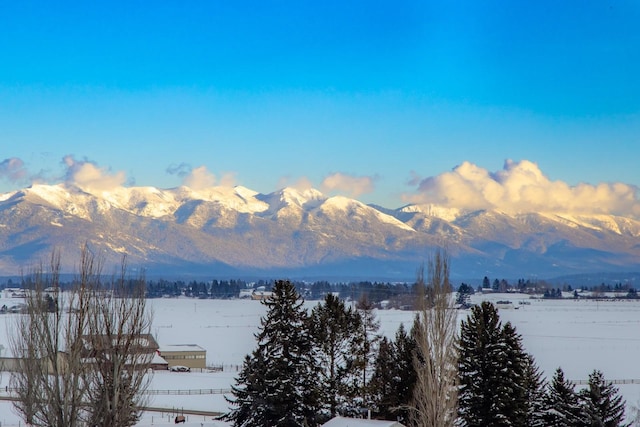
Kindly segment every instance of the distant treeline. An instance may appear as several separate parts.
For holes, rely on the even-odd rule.
[[[365,296],[373,303],[379,305],[384,302],[390,308],[399,308],[412,309],[415,302],[415,283],[403,282],[354,281],[348,282],[331,282],[322,280],[312,281],[290,281],[302,297],[308,300],[322,300],[327,294],[332,293],[344,300],[356,301]],[[146,298],[164,298],[184,296],[201,299],[226,299],[239,298],[241,291],[254,290],[270,291],[277,279],[250,281],[240,279],[220,280],[174,280],[156,279],[146,281]],[[590,297],[601,297],[607,292],[624,293],[627,298],[637,298],[637,290],[630,285],[619,283],[612,286],[602,283],[597,286],[574,288],[570,285],[556,287],[542,280],[519,279],[513,282],[503,279],[490,279],[485,276],[477,287],[464,283],[452,286],[452,290],[464,295],[469,295],[477,291],[508,292],[516,292],[540,295],[546,298],[556,298],[569,297],[565,293],[570,292],[573,297],[586,298],[578,291],[591,291]],[[7,279],[0,283],[0,289],[15,288],[29,289],[34,286],[30,277],[22,279]],[[73,280],[57,283],[62,290],[71,289],[75,284]],[[123,289],[132,288],[140,279],[130,279]],[[465,298],[458,298],[461,303]]]
[[[356,301],[364,295],[371,301],[377,303],[384,301],[393,301],[397,304],[412,304],[415,283],[399,283],[362,281],[343,283],[331,283],[327,281],[317,281],[313,282],[301,281],[292,281],[296,289],[303,298],[310,300],[316,300],[323,299],[329,292],[338,295],[341,299]],[[151,298],[184,296],[202,299],[213,298],[217,299],[238,298],[241,292],[252,289],[270,292],[276,280],[261,280],[254,282],[249,282],[242,280],[213,280],[208,282],[200,281],[182,281],[152,280],[147,282],[147,297]]]

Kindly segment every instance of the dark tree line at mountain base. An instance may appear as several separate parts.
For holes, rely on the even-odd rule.
[[[625,405],[616,387],[606,382],[601,372],[596,370],[590,375],[588,386],[578,392],[559,367],[550,382],[545,382],[532,356],[524,351],[521,337],[510,323],[502,324],[496,308],[488,301],[473,307],[468,317],[461,323],[459,335],[450,350],[457,356],[451,361],[428,369],[438,375],[456,375],[455,381],[446,384],[450,392],[445,398],[433,399],[419,384],[425,362],[433,353],[433,346],[425,352],[419,342],[426,326],[418,315],[409,333],[401,324],[393,340],[379,336],[371,307],[364,299],[355,309],[330,293],[310,314],[302,306],[302,298],[290,281],[276,281],[271,298],[264,302],[269,307],[256,337],[258,344],[254,352],[246,357],[229,402],[233,408],[223,418],[237,426],[316,426],[336,415],[363,417],[370,413],[372,418],[397,420],[408,426],[443,426],[442,421],[431,423],[430,419],[450,420],[454,425],[474,427],[501,426],[613,427],[624,426]],[[440,418],[432,417],[421,411],[416,399],[431,403]],[[425,284],[424,298],[428,301],[432,280]],[[453,408],[453,415],[447,418],[445,406]],[[437,309],[431,304],[426,311]]]

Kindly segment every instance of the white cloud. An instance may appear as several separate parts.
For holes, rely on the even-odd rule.
[[[315,187],[313,184],[307,177],[302,177],[295,180],[288,176],[283,176],[285,177],[280,177],[277,184],[277,188],[283,188],[288,187],[293,188],[299,191],[304,191]]]
[[[193,189],[203,189],[212,187],[215,185],[216,179],[214,175],[210,172],[204,166],[200,166],[191,170],[191,172],[184,177],[182,184]]]
[[[183,185],[196,190],[200,190],[213,187],[217,185],[227,187],[233,187],[236,181],[234,173],[224,173],[218,181],[217,177],[204,166],[200,166],[195,168],[194,168],[188,173],[184,175],[183,181]]]
[[[72,155],[68,155],[63,158],[63,162],[67,168],[65,176],[65,181],[75,185],[88,192],[108,191],[122,186],[126,180],[126,174],[121,171],[113,173],[108,169],[99,167],[94,163],[87,160],[80,161],[75,159]]]
[[[343,193],[355,198],[363,194],[371,193],[374,189],[374,184],[375,178],[367,176],[353,176],[341,173],[334,173],[324,178],[321,185],[322,191],[327,192],[335,191]]]
[[[551,212],[574,213],[593,213],[640,216],[640,203],[637,186],[620,183],[602,183],[594,185],[583,183],[573,186],[561,181],[551,181],[540,169],[536,163],[526,160],[515,162],[507,159],[502,170],[492,173],[467,161],[448,172],[421,180],[416,193],[404,195],[404,201],[412,203],[429,203],[470,210],[485,209],[498,209],[508,212]]]

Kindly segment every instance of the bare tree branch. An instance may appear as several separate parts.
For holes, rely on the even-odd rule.
[[[417,351],[413,361],[417,376],[412,402],[410,406],[410,419],[414,427],[442,427],[453,426],[456,418],[457,400],[457,316],[453,304],[449,279],[450,260],[445,250],[437,250],[428,262],[428,282],[425,287],[423,265],[418,271],[417,284],[420,308],[416,318],[415,336]]]
[[[60,252],[53,252],[48,270],[41,264],[24,283],[29,285],[26,298],[26,312],[18,317],[13,332],[10,336],[10,348],[18,363],[11,379],[11,387],[16,390],[15,408],[28,424],[36,426],[65,427],[86,426],[132,426],[139,417],[138,406],[144,403],[141,396],[150,381],[147,373],[155,348],[145,343],[150,338],[151,314],[147,311],[144,295],[144,276],[132,281],[126,281],[126,262],[123,256],[119,277],[112,279],[108,293],[102,287],[100,276],[103,264],[85,245],[81,250],[78,273],[72,290],[63,292],[60,286]]]

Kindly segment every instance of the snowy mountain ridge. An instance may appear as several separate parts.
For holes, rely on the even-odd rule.
[[[86,191],[66,184],[34,186],[0,196],[0,275],[14,274],[44,258],[56,247],[64,252],[69,267],[73,265],[73,256],[86,241],[110,262],[126,252],[130,262],[158,274],[268,274],[305,276],[401,277],[409,280],[435,246],[446,245],[453,258],[454,271],[466,277],[491,274],[520,277],[534,274],[538,277],[594,271],[640,270],[640,221],[617,216],[561,213],[508,213],[496,210],[467,211],[432,205],[410,205],[397,209],[387,209],[342,196],[328,196],[315,189],[299,190],[289,187],[266,195],[244,187],[219,187],[200,190],[183,187],[160,189],[153,187],[121,187],[108,191]]]

